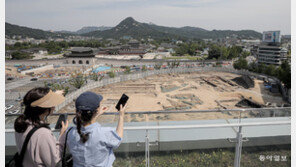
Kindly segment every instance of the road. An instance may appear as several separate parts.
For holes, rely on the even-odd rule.
[[[25,79],[21,79],[14,82],[11,82],[5,85],[5,89],[8,90],[14,89],[30,83],[33,81],[30,81],[30,78],[23,78]]]

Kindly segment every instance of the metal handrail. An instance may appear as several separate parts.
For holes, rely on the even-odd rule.
[[[159,130],[178,129],[182,129],[201,128],[221,128],[230,127],[249,126],[257,126],[276,125],[282,125],[291,124],[291,121],[278,121],[274,122],[265,122],[245,123],[241,123],[223,124],[213,124],[195,125],[181,125],[163,126],[146,126],[130,127],[126,127],[123,129],[128,130]]]
[[[160,130],[179,129],[183,129],[202,128],[219,128],[232,127],[236,127],[253,126],[257,126],[276,125],[284,125],[291,124],[291,120],[287,121],[282,121],[264,122],[260,122],[244,123],[240,123],[222,124],[212,124],[194,125],[180,125],[162,126],[163,125],[157,126],[140,126],[134,127],[130,126],[124,127],[124,130]],[[10,133],[14,132],[14,129],[5,129],[5,133]],[[55,130],[54,128],[50,129],[54,132],[60,131],[59,130]]]
[[[204,128],[218,128],[235,127],[239,127],[239,132],[237,132],[236,143],[236,147],[234,162],[234,166],[236,167],[240,167],[241,152],[243,139],[241,131],[242,127],[251,126],[257,126],[278,125],[291,125],[291,118],[290,120],[284,121],[263,122],[240,123],[222,124],[212,124],[192,125],[173,125],[169,126],[165,125],[155,126],[140,126],[136,127],[130,126],[124,127],[124,130],[144,130],[146,131],[145,142],[145,155],[146,167],[149,167],[150,156],[149,145],[150,147],[149,141],[148,130],[170,130],[174,129],[174,130],[179,129],[183,129]],[[15,129],[5,129],[5,133],[13,133]],[[50,129],[55,132],[59,132],[59,130],[55,130],[54,128]]]
[[[289,112],[291,109],[291,107],[280,107],[278,108],[255,108],[237,109],[221,109],[203,110],[191,110],[193,111],[186,110],[188,111],[180,110],[176,110],[172,111],[168,110],[154,111],[143,111],[129,112],[125,112],[125,114],[159,114],[176,113],[198,113],[215,112],[225,112],[229,111],[234,112],[243,112],[254,111],[271,110],[279,110],[286,111],[285,109],[290,109]],[[109,113],[105,113],[102,115],[118,115],[118,112],[107,112]],[[52,113],[51,116],[58,116],[66,113]],[[23,114],[5,114],[5,116],[18,116]],[[65,114],[72,115],[76,115],[76,113],[74,112],[70,112]]]

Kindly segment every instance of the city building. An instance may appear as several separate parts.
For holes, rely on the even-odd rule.
[[[280,31],[266,31],[268,32],[263,32],[263,39],[261,45],[259,45],[257,55],[257,61],[258,63],[262,63],[267,65],[271,64],[276,65],[280,65],[283,61],[287,59],[287,49],[284,48],[280,46],[281,39],[280,36]]]
[[[283,61],[287,59],[287,51],[286,49],[279,46],[275,46],[261,45],[258,49],[258,60],[257,58],[258,63],[263,63],[268,65],[271,64],[276,65],[280,65]]]
[[[42,48],[30,48],[26,49],[22,49],[21,52],[27,53],[33,55],[33,54],[37,54],[44,55],[48,53],[47,50],[48,49]]]
[[[5,53],[5,59],[11,59],[12,57],[12,53],[16,51],[12,50],[6,50]]]
[[[69,50],[72,52],[70,53],[63,54],[65,55],[63,56],[67,58],[66,63],[69,64],[75,64],[86,65],[90,65],[95,64],[95,54],[94,54],[92,49],[88,47],[75,47]]]
[[[106,55],[137,55],[141,56],[145,54],[146,53],[145,48],[139,47],[140,46],[135,47],[131,46],[129,42],[129,45],[124,45],[111,47],[99,48],[99,52],[98,50],[97,54]]]
[[[140,43],[136,40],[132,40],[127,43],[133,48],[139,48]]]

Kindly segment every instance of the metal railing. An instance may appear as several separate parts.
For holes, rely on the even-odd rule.
[[[243,123],[222,124],[214,124],[194,125],[182,125],[162,126],[152,126],[132,127],[126,127],[123,129],[128,130],[145,130],[145,157],[146,167],[150,167],[150,153],[149,146],[150,148],[149,136],[148,134],[149,130],[161,130],[175,129],[173,130],[180,129],[186,129],[207,128],[217,128],[234,127],[238,127],[239,129],[235,140],[236,144],[235,150],[234,167],[240,167],[240,165],[242,146],[243,139],[242,132],[242,127],[251,126],[256,126],[277,125],[290,125],[292,121],[275,121],[271,122],[263,122]],[[6,130],[6,133],[13,132],[13,130]]]
[[[291,120],[280,121],[264,122],[255,122],[241,123],[241,115],[243,112],[256,111],[269,111],[274,112],[278,110],[285,112],[291,112],[291,107],[284,107],[280,108],[257,108],[235,109],[213,110],[207,110],[185,111],[157,111],[135,112],[126,112],[126,114],[162,114],[173,113],[171,114],[178,113],[198,113],[221,112],[227,112],[225,111],[237,112],[239,113],[238,122],[236,123],[202,124],[203,125],[198,124],[190,125],[169,125],[147,126],[139,126],[135,127],[131,126],[124,127],[124,129],[128,131],[135,130],[140,130],[145,131],[145,159],[146,167],[150,166],[150,149],[151,144],[149,140],[149,130],[166,130],[189,129],[212,128],[238,127],[238,131],[236,133],[236,137],[232,142],[229,138],[229,142],[236,143],[235,150],[234,167],[240,167],[241,154],[242,148],[242,142],[244,141],[242,131],[242,127],[258,126],[277,125],[291,125]],[[6,129],[5,132],[8,133],[13,133],[15,129]],[[119,113],[104,113],[104,115],[116,115]],[[6,116],[17,116],[21,114],[6,114]],[[59,113],[53,113],[56,116],[61,114]],[[75,113],[67,113],[70,115],[75,115]],[[53,132],[57,130],[52,129]],[[288,113],[289,117],[291,113]],[[273,118],[275,115],[273,113]]]
[[[253,108],[235,109],[218,109],[200,110],[178,110],[169,110],[151,111],[139,111],[129,112],[125,112],[125,114],[160,114],[175,113],[179,113],[177,114],[184,113],[199,113],[218,112],[238,112],[243,113],[241,112],[259,111],[272,111],[276,110],[291,111],[291,107],[277,107],[279,108],[272,107],[269,107],[265,108]],[[118,115],[118,112],[109,112],[102,114],[104,115]],[[14,114],[6,113],[5,116],[18,116],[23,114],[17,113],[19,114]],[[50,115],[54,116],[58,116],[66,113],[53,113]],[[71,115],[76,115],[76,113],[74,112],[69,112],[66,114]]]
[[[145,130],[145,155],[146,167],[150,167],[150,153],[149,148],[150,144],[149,141],[148,130],[156,130],[181,129],[185,129],[206,128],[215,128],[234,127],[238,127],[239,129],[235,141],[236,145],[235,150],[234,167],[240,167],[241,155],[243,138],[242,131],[242,127],[251,126],[256,126],[277,125],[290,125],[292,121],[278,121],[274,122],[268,122],[242,123],[222,124],[214,124],[194,125],[182,125],[162,126],[153,126],[133,127],[126,127],[123,129],[128,130]]]

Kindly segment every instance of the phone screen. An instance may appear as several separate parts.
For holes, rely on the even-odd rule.
[[[64,122],[65,123],[67,119],[67,116],[69,115],[65,114],[61,114],[59,117],[59,118],[56,124],[55,129],[61,129],[62,127],[62,122]]]
[[[127,95],[123,94],[119,101],[118,102],[115,108],[116,108],[119,112],[120,108],[121,103],[123,108],[124,107],[129,98]]]

